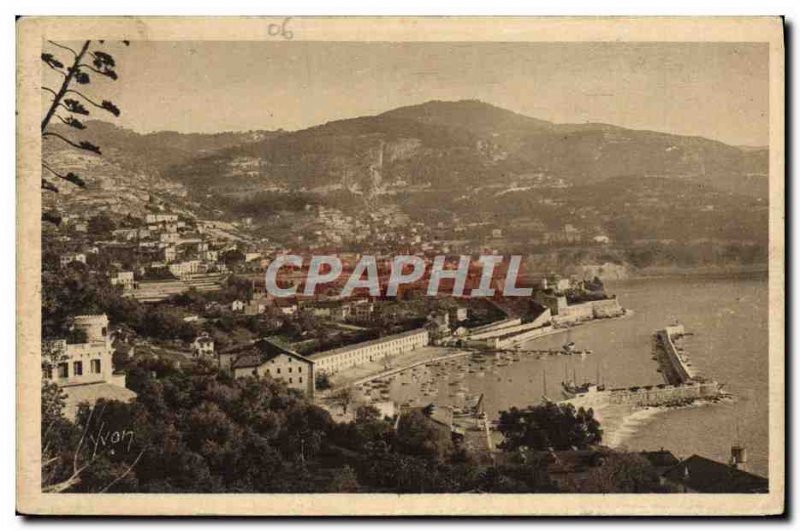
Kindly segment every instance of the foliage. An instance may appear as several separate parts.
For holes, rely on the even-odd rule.
[[[330,378],[327,373],[323,372],[318,372],[315,376],[315,388],[320,391],[326,390],[331,388]]]
[[[546,402],[541,405],[519,409],[513,406],[510,410],[501,412],[498,427],[504,437],[502,448],[506,450],[515,450],[522,447],[537,450],[553,449],[558,450],[568,450],[574,448],[581,448],[600,443],[603,434],[599,423],[594,417],[593,410],[580,408],[576,411],[572,404],[559,404],[552,402]]]
[[[397,447],[402,453],[429,458],[438,462],[443,461],[453,453],[454,449],[449,428],[434,421],[421,410],[415,409],[400,416],[397,430],[396,443]]]
[[[87,227],[88,232],[98,238],[105,238],[110,236],[112,231],[115,230],[116,226],[113,220],[105,213],[101,213],[92,217],[88,220]]]
[[[588,475],[587,479],[577,486],[580,492],[587,493],[636,493],[659,492],[669,492],[673,490],[667,485],[663,485],[657,472],[644,457],[637,454],[614,452],[607,455],[600,466],[592,469]]]
[[[91,41],[86,40],[77,51],[65,45],[48,40],[48,45],[58,49],[58,53],[66,52],[71,55],[69,65],[56,57],[56,51],[41,53],[41,59],[45,65],[62,76],[60,85],[56,87],[42,86],[42,90],[53,96],[41,124],[42,139],[57,139],[75,148],[101,155],[100,147],[84,140],[75,141],[61,134],[48,129],[52,119],[56,118],[70,129],[83,130],[87,127],[77,116],[88,116],[92,113],[87,109],[86,104],[105,111],[116,117],[120,116],[120,110],[112,101],[104,100],[98,103],[82,91],[76,90],[75,84],[85,86],[90,84],[95,74],[113,80],[117,80],[116,63],[111,55],[99,49],[105,41],[96,41],[94,49],[90,49]],[[48,178],[42,178],[42,189],[58,193],[58,187],[52,182],[52,178],[65,181],[80,187],[85,187],[85,183],[81,177],[72,172],[64,174],[43,161],[42,166],[47,172]],[[55,213],[44,213],[43,220],[59,223],[60,219]],[[126,46],[130,43],[123,41]],[[91,63],[84,62],[91,59]]]

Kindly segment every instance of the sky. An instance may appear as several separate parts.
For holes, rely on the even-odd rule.
[[[407,43],[285,42],[133,41],[129,47],[109,43],[107,47],[117,60],[119,81],[100,80],[85,89],[98,99],[112,99],[123,112],[115,123],[142,133],[163,130],[204,133],[266,129],[296,130],[334,120],[381,113],[394,108],[434,100],[478,99],[529,116],[560,123],[602,122],[625,127],[707,137],[735,145],[763,146],[768,144],[768,45],[755,43]]]

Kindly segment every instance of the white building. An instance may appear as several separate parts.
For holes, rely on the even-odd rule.
[[[170,271],[176,278],[182,279],[188,276],[199,273],[201,264],[200,260],[192,260],[171,264],[168,266]]]
[[[298,390],[308,396],[313,398],[315,387],[315,363],[310,359],[292,350],[277,344],[267,339],[261,339],[251,345],[236,348],[219,354],[219,369],[231,371],[236,378],[251,377],[266,377],[282,381],[290,388]]]
[[[421,328],[398,334],[318,353],[312,354],[309,358],[314,361],[316,370],[332,374],[349,368],[384,359],[389,356],[394,356],[415,350],[429,344],[429,334],[427,329]]]
[[[63,339],[47,344],[42,365],[45,378],[58,384],[66,393],[66,402],[65,415],[69,418],[75,418],[79,404],[85,402],[93,404],[100,398],[128,401],[137,395],[125,387],[125,374],[114,374],[112,358],[113,350],[108,327],[108,317],[104,314],[98,315],[81,315],[74,318],[74,327],[84,332],[87,341],[77,344],[69,344]]]
[[[145,220],[147,224],[153,224],[173,222],[178,222],[178,214],[170,214],[160,213],[158,214],[147,214]]]
[[[60,256],[60,264],[62,267],[67,265],[73,262],[80,262],[86,265],[86,255],[82,253],[68,253]]]
[[[214,342],[207,332],[202,332],[194,341],[192,345],[192,350],[194,358],[208,358],[214,356]]]

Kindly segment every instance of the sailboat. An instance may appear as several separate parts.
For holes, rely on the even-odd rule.
[[[592,392],[604,391],[606,386],[600,383],[599,360],[596,367],[597,374],[596,377],[596,382],[594,383],[586,381],[578,386],[574,369],[573,372],[573,376],[572,380],[562,382],[562,386],[564,393],[568,398],[572,398]]]

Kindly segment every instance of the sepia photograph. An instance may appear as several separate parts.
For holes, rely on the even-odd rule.
[[[17,21],[17,308],[17,508],[27,514],[290,515],[780,514],[784,509],[784,21],[776,18],[304,18],[158,18],[24,17]]]

